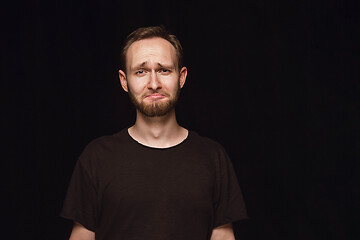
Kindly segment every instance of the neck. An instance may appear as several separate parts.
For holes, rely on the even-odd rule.
[[[128,129],[130,136],[140,143],[147,146],[162,148],[170,147],[175,145],[179,143],[184,140],[187,136],[187,130],[183,128],[178,124],[176,119],[175,110],[174,110],[164,116],[158,117],[148,117],[137,111],[137,116],[136,120],[135,125]]]

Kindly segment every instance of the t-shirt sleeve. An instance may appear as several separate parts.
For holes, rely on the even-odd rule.
[[[75,166],[69,185],[67,193],[62,210],[59,216],[78,222],[88,229],[95,232],[96,226],[96,200],[97,196],[94,181],[89,171],[86,166],[86,159],[80,157]]]
[[[219,155],[218,163],[217,176],[217,191],[215,202],[215,215],[214,228],[228,223],[235,222],[239,220],[246,219],[247,217],[246,209],[242,193],[232,164],[229,158],[224,149],[222,149]]]

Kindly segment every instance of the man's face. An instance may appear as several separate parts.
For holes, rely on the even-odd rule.
[[[185,82],[187,70],[183,68],[179,72],[178,66],[176,52],[171,43],[164,39],[160,38],[152,38],[134,42],[129,48],[126,54],[126,74],[120,70],[119,73],[122,86],[124,90],[129,92],[130,98],[139,112],[149,117],[163,116],[174,110],[180,91]]]

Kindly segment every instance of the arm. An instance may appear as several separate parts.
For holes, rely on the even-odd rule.
[[[234,232],[233,231],[233,227],[232,223],[228,223],[228,224],[223,225],[213,229],[212,234],[210,240],[235,240]]]
[[[69,240],[95,240],[95,233],[85,228],[84,226],[77,222],[74,222],[74,223],[71,235]]]

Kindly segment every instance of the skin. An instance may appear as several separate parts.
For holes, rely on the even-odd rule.
[[[187,73],[187,68],[178,69],[176,53],[175,48],[167,41],[161,38],[151,38],[134,42],[129,48],[126,55],[127,64],[126,65],[126,73],[120,69],[119,73],[120,83],[126,92],[130,91],[137,100],[145,105],[157,104],[161,106],[174,99],[177,93],[185,84]],[[173,109],[164,116],[150,117],[143,114],[138,110],[135,124],[128,130],[130,135],[136,140],[144,145],[159,148],[165,148],[173,146],[181,142],[187,137],[188,131],[179,125],[176,120],[175,109]],[[155,92],[159,93],[162,96],[150,95]]]
[[[160,38],[151,38],[134,42],[129,48],[126,55],[126,70],[119,70],[119,76],[121,85],[124,90],[132,95],[133,101],[145,107],[151,108],[155,106],[161,108],[167,105],[171,101],[175,100],[178,92],[184,86],[187,75],[187,68],[183,67],[179,70],[175,48],[167,40]],[[136,115],[136,121],[134,125],[128,129],[130,136],[141,144],[152,147],[159,148],[167,148],[181,143],[188,136],[188,130],[180,126],[177,122],[174,108],[165,114],[158,116],[149,116],[138,109]],[[213,229],[212,233],[211,240],[235,240],[232,223],[229,223]],[[95,233],[87,229],[79,223],[75,223],[73,229],[70,240],[95,240]]]
[[[95,234],[94,232],[89,230],[79,223],[78,222],[74,222],[74,223],[71,235],[69,239],[70,240],[95,240]]]

